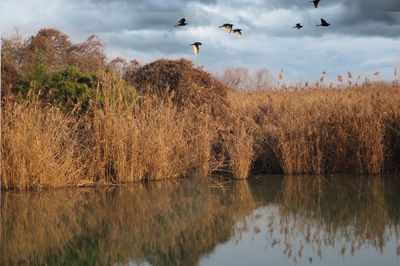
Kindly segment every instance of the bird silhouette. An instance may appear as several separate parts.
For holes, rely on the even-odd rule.
[[[178,24],[174,25],[175,27],[178,26],[184,26],[188,24],[184,21],[186,21],[185,18],[181,18],[183,19],[179,20]]]
[[[318,4],[320,0],[315,0],[311,1],[308,1],[313,3],[315,8],[319,7],[318,6]]]
[[[242,36],[241,29],[235,29],[234,28],[233,33],[237,33],[240,38],[242,38]]]
[[[321,20],[321,24],[319,25],[315,25],[318,26],[329,26],[330,24],[326,22],[322,17]]]
[[[194,54],[197,55],[198,55],[199,50],[199,46],[203,44],[200,42],[195,42],[191,44],[188,45],[192,45],[194,50]]]
[[[230,33],[232,30],[233,24],[230,24],[226,23],[221,26],[219,26],[219,28],[223,28],[223,29],[228,31]]]
[[[293,28],[301,29],[303,26],[299,23],[297,23]]]

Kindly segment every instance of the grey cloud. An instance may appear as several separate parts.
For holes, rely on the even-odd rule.
[[[177,39],[175,34],[171,33],[163,32],[155,32],[156,38],[144,36],[139,34],[133,34],[133,35],[117,33],[109,33],[104,36],[109,40],[108,42],[110,46],[117,46],[121,49],[131,49],[140,53],[154,53],[174,55],[175,54],[190,54],[193,50],[191,46],[189,46],[190,41],[182,39]]]
[[[309,0],[289,0],[285,1],[277,0],[264,1],[264,4],[253,5],[249,3],[233,3],[240,8],[251,11],[258,15],[272,10],[281,9],[286,9],[291,10],[300,17],[295,21],[282,21],[281,27],[271,29],[266,25],[262,27],[256,27],[251,20],[242,19],[242,24],[255,31],[262,32],[275,36],[288,36],[289,32],[285,30],[289,25],[299,22],[306,23],[308,27],[312,26],[310,31],[305,28],[301,31],[310,36],[320,36],[324,31],[318,31],[312,27],[319,23],[320,18],[325,18],[332,26],[324,32],[347,34],[359,36],[375,36],[400,37],[400,0],[387,0],[383,1],[371,0],[339,0],[335,1],[321,0],[318,9],[315,9]],[[341,5],[341,13],[327,13],[327,10],[335,5]],[[230,2],[227,0],[223,3],[228,5]]]
[[[215,4],[217,0],[172,0],[168,1],[150,0],[142,1],[144,0],[89,0],[94,4],[100,6],[119,6],[122,8],[128,8],[129,10],[142,11],[180,11],[184,9],[188,4],[195,2],[206,4]]]
[[[400,11],[400,1],[396,0],[374,1],[368,0],[370,1],[355,0],[357,1],[346,1],[342,3],[346,8],[347,12],[341,16],[341,23],[354,25],[367,23],[372,24],[396,25],[400,28],[399,22],[395,20],[393,16],[390,15],[390,12]]]
[[[250,1],[208,0],[204,1],[196,0],[189,1],[179,0],[164,1],[154,0],[148,1],[130,0],[90,0],[86,3],[93,14],[89,19],[85,14],[77,12],[80,16],[66,14],[66,18],[69,22],[90,32],[111,32],[127,30],[157,30],[172,31],[174,26],[181,17],[187,18],[189,26],[208,26],[212,23],[224,23],[228,20],[233,22],[236,26],[244,28],[249,31],[276,36],[292,36],[291,25],[300,22],[306,26],[300,31],[307,36],[319,36],[325,33],[336,33],[360,36],[375,36],[400,37],[400,20],[396,14],[400,9],[400,0],[392,0],[379,1],[373,0],[339,0],[335,1],[321,0],[318,9],[314,9],[313,5],[307,0],[269,0],[262,3],[254,4]],[[291,10],[298,15],[293,21],[284,21],[277,27],[272,28],[267,25],[255,26],[253,20],[257,20],[258,15],[279,8]],[[214,14],[210,14],[203,10],[189,10],[192,3],[210,6],[214,5],[235,7],[239,10],[243,9],[254,15],[253,19],[248,19],[232,13],[232,18],[224,18]],[[322,16],[332,25],[327,29],[321,30],[315,28]],[[327,10],[334,5],[341,5],[340,13],[333,14]],[[75,0],[78,6],[79,2]]]
[[[292,72],[295,78],[309,78],[316,72],[326,69],[333,74],[343,70],[344,65],[350,70],[373,71],[381,70],[380,66],[386,65],[386,69],[391,67],[390,59],[400,55],[400,12],[400,0],[321,0],[319,8],[315,9],[309,0],[266,0],[255,4],[251,1],[231,0],[193,0],[189,1],[179,0],[166,1],[152,0],[148,1],[108,0],[71,0],[66,6],[67,0],[60,0],[51,5],[43,0],[38,0],[37,9],[26,12],[28,18],[24,24],[50,27],[54,25],[72,36],[96,34],[107,43],[108,49],[117,52],[124,57],[128,55],[141,61],[140,55],[145,58],[170,57],[174,58],[184,56],[210,69],[216,66],[263,66],[277,69],[284,68]],[[244,38],[240,40],[216,27],[227,21],[242,29]],[[194,56],[192,48],[188,44],[194,41],[203,41],[199,56]],[[265,14],[275,16],[277,21],[272,26],[259,18]],[[180,28],[172,26],[182,17],[186,17],[188,23],[187,27]],[[47,17],[38,15],[40,10],[50,6],[55,10],[48,10],[50,14],[57,14]],[[332,25],[326,28],[316,27],[322,16]],[[8,25],[18,24],[18,21],[11,21],[14,17],[8,16],[9,21],[2,20],[0,15],[0,21]],[[1,5],[10,7],[13,0],[4,0],[9,5],[0,4],[0,13],[6,10]],[[305,26],[302,30],[292,29],[293,25],[299,22]],[[386,58],[379,66],[375,58]],[[210,27],[215,27],[209,35],[206,30]],[[231,11],[220,14],[214,10]],[[367,59],[373,61],[363,65]]]
[[[65,19],[69,25],[75,25],[87,31],[106,32],[112,32],[124,30],[163,30],[167,31],[171,30],[181,17],[186,17],[188,25],[196,26],[205,24],[209,21],[207,14],[199,12],[196,10],[190,10],[186,7],[192,3],[198,3],[212,5],[217,2],[214,0],[190,1],[176,0],[163,2],[155,0],[149,1],[135,0],[131,1],[125,0],[92,0],[82,3],[76,0],[76,12],[64,14]]]

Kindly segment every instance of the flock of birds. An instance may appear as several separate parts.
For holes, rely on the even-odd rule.
[[[223,28],[223,30],[227,30],[228,33],[237,33],[240,38],[242,38],[242,30],[238,28],[237,29],[233,29],[233,24],[228,23],[222,24],[224,25],[219,26],[219,28]],[[192,45],[194,50],[194,54],[198,56],[199,50],[199,46],[203,44],[200,42],[195,42],[191,44],[188,45]],[[187,25],[186,20],[185,18],[181,18],[175,26],[174,24],[175,27],[179,26],[179,27]],[[315,26],[322,26],[326,27],[330,25],[330,24],[326,22],[327,21],[322,18],[321,19],[321,24]],[[317,8],[319,3],[322,0],[311,0],[313,1],[308,1],[313,3],[315,8]],[[293,28],[301,29],[303,27],[301,23],[297,23]]]

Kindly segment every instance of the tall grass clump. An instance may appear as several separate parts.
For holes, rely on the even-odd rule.
[[[75,184],[82,178],[84,166],[80,157],[80,147],[78,139],[78,121],[62,113],[60,109],[50,106],[41,106],[37,102],[27,103],[7,102],[2,106],[1,133],[1,156],[2,160],[1,167],[1,188],[10,189],[16,188],[25,189],[41,187],[56,187]]]
[[[238,179],[243,179],[247,178],[254,162],[255,153],[254,142],[254,130],[257,128],[254,122],[246,113],[245,101],[241,98],[237,97],[231,97],[229,100],[231,107],[229,111],[229,118],[228,129],[224,135],[224,144],[228,155],[229,167],[234,177]],[[232,96],[232,92],[228,95]]]
[[[191,153],[197,143],[189,117],[184,113],[178,113],[171,100],[163,102],[156,97],[145,98],[140,104],[135,104],[118,111],[107,105],[103,108],[95,109],[92,120],[89,124],[91,128],[87,128],[90,137],[88,141],[88,154],[91,158],[88,170],[88,176],[94,181],[104,180],[105,182],[120,183],[144,180],[158,180],[168,178],[182,177],[196,166],[198,153]]]

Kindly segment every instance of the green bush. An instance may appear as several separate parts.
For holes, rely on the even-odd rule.
[[[98,74],[84,74],[78,67],[67,64],[56,66],[52,66],[47,63],[45,55],[38,49],[36,49],[27,68],[21,68],[19,79],[11,85],[9,85],[12,93],[17,96],[17,99],[31,101],[35,99],[41,102],[59,106],[63,112],[68,113],[77,108],[81,112],[86,112],[89,107],[89,103],[91,99],[99,105],[98,107],[102,108],[106,102],[119,109],[141,101],[142,97],[137,94],[135,89],[119,77],[114,74],[109,68],[96,72]],[[104,88],[114,88],[112,90]]]
[[[55,72],[48,75],[46,65],[38,60],[38,62],[35,62],[24,81],[18,83],[13,90],[15,94],[19,94],[23,99],[31,99],[34,97],[41,101],[50,103],[55,105],[59,105],[63,111],[70,112],[79,103],[82,111],[88,110],[89,100],[95,98],[95,85],[98,79],[95,75],[89,77],[81,73],[75,66],[65,65]]]
[[[93,85],[93,81],[98,80],[96,76],[89,77],[79,72],[77,68],[73,66],[65,65],[61,70],[51,74],[45,87],[46,87],[47,97],[50,102],[60,105],[63,110],[68,112],[72,110],[77,103],[81,104],[82,110],[86,110],[89,103],[89,99],[93,99],[95,94],[95,89]]]

